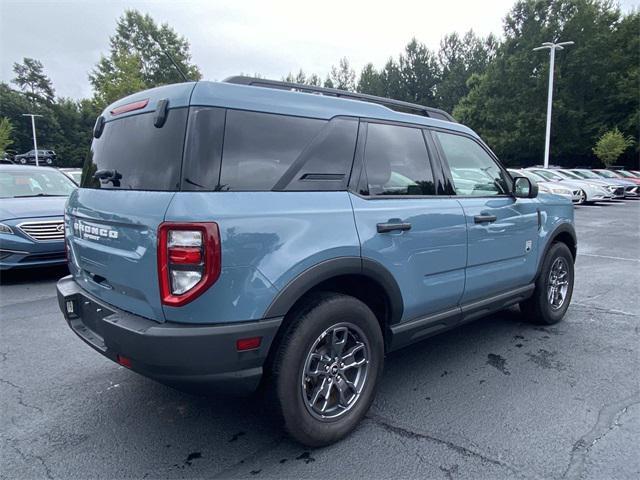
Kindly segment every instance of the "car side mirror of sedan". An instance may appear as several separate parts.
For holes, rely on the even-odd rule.
[[[535,198],[538,194],[539,188],[536,182],[526,177],[521,176],[513,178],[513,193],[516,198]]]

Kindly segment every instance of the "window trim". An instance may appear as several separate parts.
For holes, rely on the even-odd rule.
[[[365,200],[407,200],[439,198],[449,198],[452,196],[447,194],[421,195],[396,195],[392,196],[378,195],[365,195],[360,193],[360,187],[364,179],[368,187],[368,182],[365,164],[365,148],[368,135],[368,128],[369,124],[379,124],[395,126],[419,130],[422,137],[427,155],[428,164],[431,168],[432,177],[437,191],[444,191],[444,171],[438,169],[440,163],[436,153],[426,137],[427,129],[424,125],[365,117],[361,117],[351,177],[348,184],[348,191],[353,194]]]
[[[514,198],[513,191],[513,179],[505,167],[498,158],[482,140],[476,137],[463,132],[459,132],[443,128],[429,127],[428,130],[436,146],[442,165],[443,169],[446,173],[447,179],[452,192],[451,196],[455,198]],[[507,179],[511,180],[510,188],[508,193],[493,195],[460,195],[455,192],[455,185],[449,164],[441,144],[434,132],[441,132],[447,134],[458,135],[470,139],[483,149],[505,175]]]

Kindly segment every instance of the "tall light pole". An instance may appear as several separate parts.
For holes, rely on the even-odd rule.
[[[545,149],[544,164],[544,168],[548,168],[549,164],[550,137],[551,127],[552,102],[554,74],[555,52],[557,50],[563,50],[564,46],[573,45],[574,41],[569,41],[565,42],[555,43],[549,42],[545,42],[539,47],[532,49],[536,51],[545,49],[549,49],[550,53],[550,64],[549,71],[548,92],[547,115],[546,126]]]
[[[33,142],[34,147],[35,157],[36,166],[39,166],[39,163],[38,152],[36,135],[35,122],[35,117],[42,117],[42,115],[36,114],[22,114],[22,116],[26,116],[31,117],[32,128]]]

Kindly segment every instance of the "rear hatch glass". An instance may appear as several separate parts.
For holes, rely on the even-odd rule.
[[[160,128],[154,127],[154,112],[133,115],[115,119],[106,123],[100,138],[94,138],[90,152],[84,164],[81,187],[95,189],[113,189],[167,191],[175,191],[179,189],[183,147],[188,111],[188,107],[169,110],[165,124]]]

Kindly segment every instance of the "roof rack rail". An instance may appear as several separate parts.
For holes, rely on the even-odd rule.
[[[365,94],[336,89],[295,83],[243,76],[232,76],[223,80],[223,82],[244,85],[295,91],[325,95],[379,104],[395,110],[406,110],[412,113],[417,113],[424,116],[444,121],[456,122],[456,120],[448,113],[440,109],[425,106],[408,102]]]

